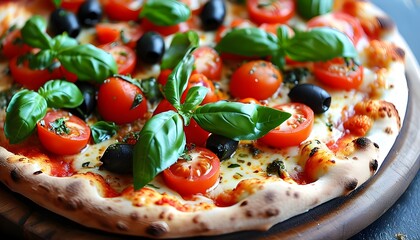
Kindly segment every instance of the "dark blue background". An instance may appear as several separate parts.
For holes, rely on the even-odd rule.
[[[370,240],[397,239],[396,234],[402,234],[408,240],[420,240],[420,177],[418,173],[417,175],[407,190],[395,204],[380,218],[365,229],[353,237],[352,240],[366,239]],[[418,24],[420,23],[420,0],[372,0],[372,2],[383,9],[396,23],[401,34],[405,39],[419,62],[420,59],[420,29]]]

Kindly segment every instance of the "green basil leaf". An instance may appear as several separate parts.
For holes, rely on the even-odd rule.
[[[38,121],[42,119],[45,115],[47,110],[47,101],[39,94],[33,91],[28,90],[24,90],[20,91],[13,96],[6,110],[6,118],[4,126],[4,131],[5,135],[9,140],[11,144],[19,143],[31,135],[35,128]]]
[[[172,26],[185,21],[189,19],[191,15],[191,11],[190,8],[180,1],[176,0],[147,0],[143,6],[140,16],[142,18],[146,18],[150,21],[156,25],[161,26]]]
[[[214,103],[209,103],[197,108],[193,115],[194,120],[204,129],[210,132],[217,134],[236,140],[254,140],[260,138],[279,125],[291,116],[289,113],[283,112],[276,109],[255,104],[247,104],[236,102],[226,102],[221,101]]]
[[[183,122],[181,116],[177,113],[173,111],[168,111],[156,115],[147,121],[140,133],[139,139],[134,148],[133,161],[134,188],[137,190],[143,187],[147,184],[158,174],[176,162],[178,158],[184,150],[186,143],[186,138],[183,129]]]
[[[277,37],[273,34],[269,33],[262,29],[254,27],[248,28],[242,28],[234,29],[228,32],[220,41],[216,46],[216,50],[220,52],[230,53],[239,55],[244,56],[255,56],[262,57],[271,55],[275,52],[279,50],[278,41]]]
[[[182,104],[182,112],[192,112],[196,107],[200,105],[206,96],[207,92],[209,91],[209,89],[203,86],[192,86],[187,93],[186,97],[185,102],[186,103]]]
[[[52,39],[51,44],[53,50],[58,52],[68,48],[74,47],[78,45],[79,45],[77,40],[68,36],[66,32],[65,32],[62,34],[58,35]]]
[[[90,44],[84,44],[65,49],[59,52],[60,53],[56,56],[65,69],[71,72],[76,74],[79,80],[93,80],[97,82],[101,83],[107,78],[112,75],[117,73],[117,65],[115,60],[112,55]]]
[[[47,27],[45,20],[40,16],[33,16],[27,21],[21,30],[23,41],[27,44],[33,47],[43,49],[50,49],[51,47],[51,38],[46,32],[46,25]]]
[[[306,19],[308,19],[331,12],[334,2],[333,0],[298,0],[297,3],[297,8],[299,15]]]
[[[99,121],[90,126],[92,137],[95,143],[99,143],[109,139],[116,134],[118,129],[117,125],[113,122],[101,121]]]
[[[43,86],[39,88],[38,92],[41,96],[45,98],[49,107],[54,108],[73,108],[77,107],[82,103],[84,99],[82,94],[78,87],[73,83],[63,80],[53,80],[46,82]]]
[[[343,33],[337,30],[327,27],[320,27],[318,28],[314,28],[308,31],[295,31],[295,36],[287,40],[286,40],[282,46],[287,56],[296,61],[326,61],[338,57],[358,58],[358,54],[351,40]]]
[[[150,78],[146,79],[142,79],[140,82],[140,87],[142,91],[145,95],[147,100],[152,103],[153,103],[157,102],[163,98],[162,94],[160,90],[159,85],[156,79],[154,78]]]
[[[171,42],[170,46],[164,55],[161,64],[161,69],[173,69],[182,59],[185,55],[188,50],[192,47],[197,47],[199,43],[199,38],[198,34],[194,31],[188,31],[184,33],[179,33],[175,35]]]
[[[187,86],[189,78],[193,69],[194,61],[194,57],[190,54],[189,50],[182,60],[177,65],[168,77],[167,82],[164,87],[164,93],[166,98],[176,109],[180,110],[180,101],[181,97]]]
[[[31,55],[31,57],[28,57],[29,67],[32,69],[38,69],[42,70],[48,68],[52,64],[55,57],[55,53],[51,50],[47,49],[40,51],[34,55]]]
[[[56,8],[57,6],[57,8],[61,6],[62,0],[52,0],[55,6]]]

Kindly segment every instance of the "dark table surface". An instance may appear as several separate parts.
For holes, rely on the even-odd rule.
[[[418,173],[406,191],[395,204],[376,221],[354,236],[351,240],[367,239],[371,240],[393,239],[420,240],[420,176]],[[401,34],[405,39],[418,61],[420,60],[420,32],[418,26],[420,22],[420,0],[372,0],[375,4],[383,9],[396,23]]]

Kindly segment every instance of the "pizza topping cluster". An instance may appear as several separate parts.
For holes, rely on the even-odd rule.
[[[218,0],[200,1],[156,0],[134,1],[129,6],[117,1],[86,1],[82,5],[70,6],[68,1],[57,1],[58,7],[48,3],[36,3],[52,11],[48,25],[43,16],[35,15],[5,33],[2,43],[2,55],[10,73],[3,77],[13,79],[13,94],[5,94],[1,144],[12,152],[36,159],[41,165],[34,176],[48,175],[87,180],[98,188],[98,194],[105,198],[126,199],[139,208],[150,205],[169,206],[183,213],[239,205],[250,218],[256,214],[268,218],[281,216],[280,208],[270,208],[253,212],[247,206],[249,196],[264,190],[269,201],[271,183],[302,187],[294,192],[287,188],[281,188],[287,198],[300,199],[306,187],[325,181],[339,189],[340,194],[348,194],[378,169],[378,146],[366,137],[379,129],[389,135],[396,134],[401,126],[399,114],[394,104],[381,99],[384,92],[392,88],[392,82],[387,82],[387,71],[404,59],[404,52],[396,45],[378,39],[389,29],[390,24],[376,26],[370,15],[358,10],[365,1],[346,1],[342,10],[333,12],[333,0],[324,5],[317,1],[246,1],[242,4]],[[147,231],[154,236],[170,230],[151,224]],[[162,211],[162,217],[171,221],[174,213]],[[12,180],[19,179],[18,173],[12,172]],[[351,174],[353,166],[357,171],[356,177]],[[75,184],[69,191],[77,189]]]

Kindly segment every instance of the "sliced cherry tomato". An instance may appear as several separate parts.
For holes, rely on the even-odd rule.
[[[219,80],[221,79],[222,71],[222,61],[217,51],[214,49],[210,47],[206,46],[202,46],[197,49],[193,52],[193,56],[195,57],[195,69],[197,73],[200,73],[205,75],[208,79],[215,80]]]
[[[205,87],[209,89],[206,96],[202,102],[201,105],[207,104],[208,103],[215,102],[219,100],[218,96],[215,92],[215,88],[213,82],[208,79],[205,75],[199,73],[195,73],[193,74],[192,74],[189,80],[188,85],[181,98],[181,101],[184,102],[188,92],[191,87],[196,86],[201,86]]]
[[[29,52],[32,48],[28,45],[23,43],[23,40],[21,35],[21,31],[18,29],[16,29],[7,34],[5,38],[1,41],[2,51],[3,55],[7,57],[8,59],[13,58],[13,57],[22,55]]]
[[[196,146],[205,147],[206,142],[210,134],[209,132],[201,128],[194,119],[191,119],[190,123],[188,126],[184,126],[184,131],[186,136],[186,140],[188,144],[195,144]],[[176,111],[175,110],[175,108],[165,99],[163,99],[158,105],[154,112],[152,113],[155,115],[165,111],[172,110]]]
[[[220,159],[212,152],[206,148],[196,147],[188,152],[188,154],[191,158],[191,160],[180,159],[174,164],[167,169],[163,171],[163,179],[168,186],[182,195],[186,196],[200,193],[204,194],[207,190],[216,185],[219,180],[220,170]]]
[[[246,98],[250,97],[258,100],[262,100],[267,99],[273,95],[277,91],[281,84],[283,79],[281,74],[277,68],[271,63],[267,61],[259,60],[251,61],[244,64],[234,71],[231,78],[230,87],[230,91],[233,96],[237,98]]]
[[[30,69],[28,61],[24,61],[20,64],[18,60],[19,56],[14,56],[9,62],[9,66],[11,74],[14,80],[18,83],[22,85],[26,88],[33,90],[36,90],[49,80],[61,78],[62,75],[59,67],[52,70],[47,69],[39,70]]]
[[[182,22],[176,25],[170,26],[160,26],[156,25],[147,19],[145,18],[143,19],[142,20],[142,26],[145,32],[150,31],[154,31],[164,36],[166,36],[179,32],[184,32],[188,31],[191,27],[190,28],[189,22]]]
[[[162,85],[162,86],[166,85],[168,78],[172,71],[172,69],[162,69],[157,79],[158,83]]]
[[[134,51],[134,50],[129,47],[122,45],[112,43],[112,44],[101,45],[100,48],[110,53],[114,58],[117,64],[118,69],[118,73],[123,75],[130,74],[134,71],[137,61],[137,57]]]
[[[339,89],[347,90],[356,89],[362,84],[363,80],[363,66],[355,64],[356,63],[352,60],[345,61],[343,58],[336,58],[326,62],[318,62],[314,64],[314,74],[317,79],[331,87]]]
[[[76,82],[78,79],[77,75],[71,72],[70,72],[67,70],[61,65],[60,67],[60,71],[62,76],[65,79],[70,82]]]
[[[138,119],[142,119],[146,117],[147,109],[147,101],[143,93],[140,88],[131,83],[116,77],[113,77],[106,80],[100,87],[98,92],[97,103],[99,113],[105,120],[114,122],[118,124],[123,124],[132,122]]]
[[[294,16],[295,10],[295,0],[277,0],[273,1],[273,0],[268,1],[264,0],[247,0],[246,5],[249,16],[252,21],[258,24],[267,23],[285,23]]]
[[[62,0],[61,3],[60,7],[73,12],[76,13],[80,7],[86,0]]]
[[[124,45],[126,45],[132,48],[135,48],[136,43],[138,40],[143,35],[143,31],[140,25],[130,22],[121,22],[117,23],[100,23],[95,26],[97,39],[100,44],[107,44],[115,42],[118,42]]]
[[[259,101],[254,98],[242,98],[244,99],[240,99],[238,102],[249,104],[255,104],[262,105],[260,101]]]
[[[108,0],[104,1],[104,10],[108,17],[113,20],[122,21],[135,21],[139,19],[139,16],[141,9],[143,5],[143,0]]]
[[[264,136],[257,141],[259,141],[269,146],[280,148],[292,146],[298,146],[302,142],[307,139],[310,134],[311,133],[314,121],[314,112],[307,106],[303,104],[299,103],[288,103],[286,104],[278,105],[273,108],[275,108],[285,112],[289,112],[292,116],[276,128],[272,130]]]
[[[332,13],[315,17],[308,21],[307,25],[309,28],[320,27],[330,27],[338,30],[346,34],[352,41],[355,46],[364,35],[364,31],[360,23],[356,18],[349,15],[345,13],[340,12]]]
[[[81,119],[65,111],[49,111],[43,119],[37,123],[37,132],[41,143],[47,150],[56,154],[65,155],[77,154],[87,145],[91,134],[89,126]]]

